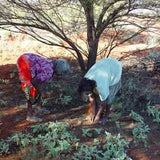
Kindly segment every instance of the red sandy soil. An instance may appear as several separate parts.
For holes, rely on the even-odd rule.
[[[14,105],[13,106],[9,106],[1,109],[0,118],[0,138],[5,138],[16,132],[18,132],[22,131],[33,124],[33,123],[26,121],[26,109],[24,108],[19,108]],[[160,160],[160,145],[158,142],[157,145],[152,145],[145,149],[143,148],[139,148],[139,147],[128,150],[128,154],[132,157],[133,160]],[[12,85],[14,85],[14,83],[18,83],[18,79],[19,78],[15,77],[12,78],[10,74],[13,70],[14,69],[16,69],[16,65],[14,64],[8,64],[0,66],[0,78],[3,79],[10,79],[11,86]],[[143,56],[147,55],[150,51],[154,50],[155,52],[155,47],[154,49],[150,49],[141,51],[134,51],[133,54],[139,56]],[[48,118],[45,120],[43,121],[50,120],[54,120],[54,118],[52,118],[56,115],[50,115],[50,118]],[[122,53],[124,54],[123,56],[125,57],[130,56],[126,53]],[[152,137],[156,138],[156,135],[150,135],[150,137]],[[160,48],[156,48],[156,51],[160,51]],[[12,91],[11,91],[7,93],[11,95],[12,95]],[[5,85],[10,85],[8,84],[2,84]],[[9,87],[5,87],[8,89],[9,89]]]

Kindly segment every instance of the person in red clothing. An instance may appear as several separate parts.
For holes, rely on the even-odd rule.
[[[51,60],[32,53],[25,53],[18,58],[17,63],[18,72],[20,81],[21,81],[22,89],[25,94],[25,96],[27,100],[27,110],[28,108],[27,119],[29,121],[33,121],[35,122],[40,121],[38,122],[42,121],[42,119],[36,116],[35,111],[32,107],[32,105],[33,105],[40,102],[41,96],[43,97],[44,96],[42,90],[43,83],[53,78],[54,74],[59,75],[63,75],[69,73],[70,73],[70,67],[68,63],[65,59],[59,58],[61,59],[57,59]],[[50,112],[44,108],[39,107],[39,111],[49,114]]]

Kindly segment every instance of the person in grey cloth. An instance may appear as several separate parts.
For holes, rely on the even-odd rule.
[[[79,84],[79,86],[78,90],[81,95],[83,100],[88,101],[89,101],[92,107],[91,121],[94,122],[102,123],[106,123],[107,117],[110,111],[110,108],[113,102],[115,96],[120,89],[121,87],[121,80],[122,68],[121,64],[118,60],[111,58],[103,58],[93,65],[88,71],[82,79]],[[97,100],[98,96],[101,102],[99,106],[98,105]]]
[[[44,96],[43,89],[44,86],[47,81],[51,80],[54,76],[55,75],[59,75],[57,76],[64,75],[70,73],[70,66],[66,59],[62,59],[64,58],[55,59],[51,60],[35,54],[31,53],[25,53],[18,58],[17,63],[18,72],[20,81],[21,81],[22,89],[24,91],[26,99],[27,99],[27,116],[26,120],[34,122],[39,122],[43,120],[37,116],[35,110],[32,106],[33,105],[37,104],[41,101],[41,97],[43,97]],[[38,111],[49,115],[50,111],[46,109],[39,106]]]

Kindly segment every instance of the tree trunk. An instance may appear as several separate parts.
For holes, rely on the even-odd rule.
[[[78,57],[78,61],[82,72],[85,72],[86,71],[86,67],[85,66],[84,60],[80,52],[77,50],[77,52],[76,52]],[[78,53],[77,52],[78,52]]]
[[[87,70],[89,70],[92,66],[93,65],[95,64],[97,56],[98,44],[98,40],[94,40],[96,41],[91,41],[93,42],[88,44],[90,44],[89,47],[88,64],[87,62]]]
[[[96,61],[98,45],[99,38],[96,35],[96,31],[94,17],[94,2],[91,0],[85,1],[87,0],[80,0],[80,2],[82,5],[84,9],[86,18],[87,26],[87,34],[88,50],[88,55],[87,70],[91,68],[92,66]]]

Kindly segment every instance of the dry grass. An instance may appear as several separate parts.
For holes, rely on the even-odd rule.
[[[70,55],[64,49],[43,44],[44,43],[39,42],[28,36],[23,34],[12,34],[12,36],[6,31],[1,31],[0,34],[1,39],[0,52],[0,63],[1,65],[10,64],[15,64],[17,59],[21,54],[26,53],[35,53],[48,57],[69,57]]]
[[[15,64],[17,59],[21,54],[26,53],[34,53],[46,56],[47,57],[65,57],[69,58],[74,59],[74,58],[68,51],[63,48],[52,46],[46,45],[38,41],[27,35],[20,33],[19,34],[15,33],[11,33],[7,31],[3,30],[0,30],[0,38],[1,42],[0,49],[0,63],[1,65],[10,64]],[[142,50],[150,48],[155,48],[156,45],[157,47],[157,42],[159,38],[159,37],[152,33],[151,35],[147,33],[142,33],[144,34],[139,35],[126,43],[119,46],[113,49],[112,53],[110,56],[118,59],[126,55],[127,54],[132,55],[136,52]],[[82,34],[78,33],[75,35],[71,35],[71,39],[79,44],[82,48],[86,50],[86,44],[85,40],[86,38],[86,34],[84,33]],[[100,39],[99,46],[99,50],[100,50],[105,46],[107,45],[108,38],[112,38],[112,31],[111,33],[107,31],[108,32],[104,32]],[[132,30],[127,30],[126,32],[122,31],[124,33],[117,40],[124,38],[128,36],[132,33],[136,31],[134,29]],[[156,40],[155,44],[153,42]]]

